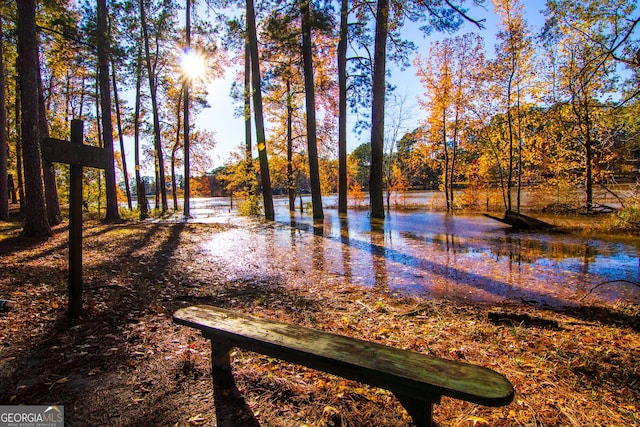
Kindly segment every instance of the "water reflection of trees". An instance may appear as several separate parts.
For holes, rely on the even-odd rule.
[[[445,252],[454,254],[459,253],[467,254],[472,253],[492,254],[497,260],[506,259],[518,263],[533,263],[543,258],[558,261],[568,259],[579,259],[588,264],[594,261],[598,255],[611,256],[617,253],[605,247],[599,247],[588,242],[579,244],[556,241],[547,241],[508,235],[501,239],[492,237],[487,239],[462,237],[451,234],[421,234],[413,232],[400,232],[401,236],[409,241],[413,241],[430,244]]]
[[[447,295],[476,295],[480,298],[519,298],[555,306],[563,306],[570,302],[578,284],[591,282],[593,278],[591,259],[595,257],[598,248],[588,244],[557,244],[527,240],[527,236],[508,234],[496,237],[464,236],[451,232],[436,234],[404,232],[386,222],[362,221],[336,216],[334,221],[329,220],[318,224],[291,219],[275,229],[277,241],[277,229],[282,230],[290,241],[290,252],[276,244],[267,250],[292,271],[300,272],[310,280],[323,277],[332,272],[338,273],[348,283],[373,287],[383,292],[400,289],[405,293],[443,293]],[[534,264],[539,258],[548,259],[545,250],[551,250],[554,256],[572,257],[580,260],[576,265],[579,276],[560,272],[543,262]],[[492,255],[498,258],[497,263],[488,263]],[[554,286],[562,281],[562,287]]]
[[[384,223],[376,220],[372,219],[371,224],[370,240],[371,246],[371,257],[373,266],[374,278],[374,289],[380,291],[384,291],[388,290],[387,252],[386,248]]]
[[[341,246],[342,264],[344,277],[350,282],[352,278],[351,255],[350,240],[348,216],[346,215],[340,215],[339,219],[340,225],[340,238]]]
[[[314,270],[322,272],[325,270],[325,259],[324,252],[325,254],[324,233],[325,233],[324,224],[322,221],[314,220],[313,229],[312,257],[313,266]],[[329,231],[329,235],[331,230],[326,230]]]

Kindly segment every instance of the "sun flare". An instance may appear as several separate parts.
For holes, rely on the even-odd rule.
[[[180,64],[182,71],[186,77],[191,80],[201,78],[205,75],[205,69],[204,58],[196,52],[192,50],[185,49],[182,53],[180,59]]]

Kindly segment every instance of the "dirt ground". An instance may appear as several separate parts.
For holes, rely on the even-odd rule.
[[[193,330],[172,324],[173,311],[192,304],[209,304],[258,316],[302,325],[491,368],[505,375],[513,384],[517,394],[510,406],[488,408],[444,397],[433,413],[439,426],[640,426],[640,308],[632,305],[590,306],[565,311],[555,311],[524,304],[483,305],[451,300],[409,298],[333,280],[330,285],[319,280],[305,280],[304,271],[286,271],[277,276],[243,279],[227,273],[230,266],[209,259],[201,243],[215,241],[215,234],[232,225],[129,222],[110,226],[87,220],[84,230],[84,315],[77,321],[66,317],[67,268],[67,224],[55,227],[55,235],[47,241],[22,239],[20,223],[0,224],[0,298],[16,301],[17,308],[0,313],[0,404],[62,404],[67,426],[181,426],[410,426],[412,422],[392,393],[248,352],[233,352],[233,376],[236,388],[215,394],[210,372],[210,345]],[[219,411],[234,421],[216,421],[216,402]]]

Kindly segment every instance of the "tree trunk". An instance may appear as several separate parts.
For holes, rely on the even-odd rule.
[[[101,104],[103,140],[107,165],[105,172],[106,202],[106,212],[105,221],[120,221],[118,206],[115,173],[112,116],[112,110],[109,65],[110,47],[109,43],[107,19],[107,9],[106,0],[98,0],[98,40],[97,45]]]
[[[190,141],[189,137],[190,119],[189,115],[190,111],[190,100],[189,89],[190,81],[188,77],[186,77],[184,83],[184,106],[183,110],[184,118],[184,130],[183,134],[184,140],[184,171],[183,188],[184,192],[183,199],[183,214],[185,218],[190,218]],[[190,54],[191,44],[191,0],[186,0],[186,44],[187,50]]]
[[[390,213],[390,202],[391,190],[391,186],[389,185],[387,185],[386,192],[386,205],[387,213]],[[388,179],[391,177],[389,176],[391,175],[387,174]]]
[[[507,186],[507,210],[512,211],[512,199],[513,175],[513,163],[514,147],[513,140],[514,136],[513,125],[513,120],[511,108],[512,82],[513,76],[513,71],[509,78],[507,92],[507,112],[508,134],[508,163]]]
[[[122,126],[121,115],[117,85],[115,66],[112,60],[112,77],[114,100],[116,112],[116,116],[119,140],[122,164],[122,170],[124,177],[127,200],[129,210],[132,211],[132,203],[130,187],[128,173],[126,157],[124,146],[124,138]]]
[[[25,207],[24,175],[23,162],[22,146],[21,117],[21,104],[22,106],[20,91],[20,79],[18,75],[15,86],[16,90],[15,96],[16,98],[15,110],[16,126],[16,158],[17,180],[20,212],[25,213]],[[19,68],[17,63],[15,67]]]
[[[71,111],[71,69],[67,67],[67,71],[65,77],[65,121],[69,123],[72,118]]]
[[[265,215],[266,220],[274,221],[274,214],[273,199],[266,146],[261,88],[261,79],[259,61],[257,35],[255,19],[254,0],[246,0],[246,13],[247,29],[250,43],[252,74],[252,80],[256,135],[260,165],[260,169]]]
[[[349,0],[341,0],[340,38],[338,46],[338,60],[339,106],[338,139],[338,154],[339,160],[338,209],[339,213],[347,213],[348,197],[347,155],[347,73],[346,68],[347,58],[348,24],[348,14]]]
[[[516,212],[520,213],[521,209],[522,195],[522,174],[523,164],[522,160],[523,140],[521,136],[519,136],[518,141],[518,157],[517,166],[518,170],[516,196]]]
[[[451,169],[449,179],[450,180],[449,187],[450,195],[449,199],[451,204],[451,210],[455,210],[455,194],[454,190],[455,178],[455,167],[457,162],[457,158],[459,141],[460,115],[461,97],[458,91],[458,100],[456,103],[456,112],[454,122],[454,129],[452,141],[451,156]]]
[[[593,209],[593,144],[591,136],[591,125],[588,111],[585,115],[585,125],[586,129],[585,136],[585,163],[586,173],[585,180],[586,202],[586,208],[587,212],[591,212]]]
[[[577,90],[571,86],[572,101],[571,105],[574,115],[577,120],[577,124],[585,151],[585,208],[587,212],[593,211],[593,143],[591,131],[592,127],[591,122],[589,102],[591,98],[586,87],[584,79],[584,75],[580,75],[577,82],[581,87]]]
[[[23,159],[24,163],[25,195],[25,218],[23,230],[23,235],[31,237],[48,237],[53,234],[48,219],[45,204],[42,175],[40,148],[40,133],[38,123],[38,73],[39,63],[35,16],[36,16],[36,6],[34,0],[22,0],[17,3],[18,18],[17,23],[17,48],[18,52],[17,65],[20,82],[21,104],[23,113],[21,117]]]
[[[17,194],[17,190],[14,182],[13,175],[9,174],[8,177],[8,188],[11,201],[12,204],[17,204],[18,200]]]
[[[56,225],[62,222],[62,216],[59,203],[55,169],[52,163],[42,158],[43,177],[45,196],[45,202],[48,218],[50,225]],[[41,139],[49,137],[49,132],[46,114],[47,109],[45,103],[43,87],[41,76],[40,68],[37,69],[38,79],[38,120]]]
[[[248,34],[245,34],[244,72],[244,108],[245,130],[245,158],[248,162],[252,162],[252,141],[251,118],[251,52]]]
[[[507,210],[512,210],[511,193],[513,186],[513,124],[513,120],[511,116],[511,108],[507,113],[507,121],[509,129],[509,148],[508,152],[509,158],[507,173]]]
[[[499,182],[498,183],[500,188],[503,201],[503,206],[505,210],[508,210],[507,207],[506,193],[505,188],[506,188],[503,168],[501,164],[501,151],[498,150],[499,147],[495,147],[494,145],[491,145],[491,153],[494,157],[497,168]]]
[[[593,152],[594,144],[591,131],[592,127],[589,102],[591,101],[591,97],[585,81],[585,76],[581,74],[578,83],[580,85],[579,96],[574,97],[574,103],[578,102],[579,106],[574,104],[574,110],[579,122],[579,126],[580,130],[583,134],[583,142],[585,149],[585,192],[586,204],[585,208],[587,212],[592,212],[593,208]]]
[[[160,189],[161,203],[161,213],[166,213],[168,209],[167,200],[167,196],[165,180],[164,165],[159,114],[157,102],[157,85],[155,73],[151,64],[151,58],[150,53],[148,31],[146,19],[146,13],[144,0],[139,0],[141,21],[141,26],[143,34],[146,61],[152,105],[154,134],[154,139],[156,162],[156,183],[156,195]]]
[[[146,197],[146,189],[140,175],[140,153],[139,122],[141,102],[142,59],[141,50],[139,47],[138,50],[136,66],[135,114],[134,115],[134,159],[135,167],[136,187],[137,203],[139,211],[139,217],[142,221],[148,217],[148,203]]]
[[[293,110],[292,99],[293,95],[291,89],[291,82],[288,77],[286,82],[287,88],[287,183],[288,189],[289,211],[294,213],[295,209],[295,193],[296,185],[293,168]]]
[[[99,82],[99,70],[96,70],[95,90],[94,94],[95,100],[95,118],[101,117],[100,93]],[[101,214],[102,190],[102,171],[98,171],[97,177],[98,185],[98,189],[97,206],[98,216],[102,215]],[[101,120],[96,120],[97,138],[98,146],[104,148],[103,136],[102,129]]]
[[[179,210],[177,198],[176,164],[176,156],[180,145],[180,141],[182,125],[182,117],[181,101],[183,100],[184,90],[184,85],[179,93],[176,104],[176,132],[175,141],[172,148],[170,162],[171,173],[172,191],[173,207],[175,212]]]
[[[245,172],[247,193],[250,199],[256,194],[256,184],[255,173],[253,165],[252,151],[251,106],[251,52],[248,34],[246,32],[245,37],[244,70],[244,108],[245,130]]]
[[[517,125],[518,146],[517,153],[518,157],[517,162],[517,169],[518,173],[517,180],[517,189],[516,193],[517,197],[516,202],[516,212],[520,213],[521,209],[522,187],[523,163],[522,155],[524,139],[524,134],[522,122],[521,102],[522,98],[520,82],[519,80],[516,87],[516,103]]]
[[[371,159],[370,180],[370,201],[372,218],[385,218],[385,213],[384,209],[383,180],[384,135],[386,80],[386,47],[388,32],[389,0],[378,0],[377,8],[375,38],[372,92]]]
[[[442,137],[443,148],[444,156],[444,188],[446,201],[446,205],[447,211],[451,210],[451,205],[449,189],[450,180],[449,182],[450,160],[449,151],[447,143],[446,132],[446,110],[443,109],[442,126],[443,126]]]
[[[458,139],[457,132],[457,127],[454,135],[453,143],[451,153],[451,166],[449,180],[450,180],[449,187],[450,195],[449,199],[451,204],[451,210],[455,210],[455,168],[457,160],[458,144],[457,137]]]
[[[177,200],[177,196],[176,173],[176,159],[177,149],[178,145],[177,146],[177,141],[173,148],[171,153],[170,164],[171,173],[172,193],[173,204],[174,212],[177,212],[179,208]]]
[[[155,158],[155,170],[154,168],[155,176],[155,184],[156,182],[155,191],[155,208],[156,210],[160,209],[159,206],[161,206],[160,191],[159,193],[158,185],[160,185],[160,178],[158,162],[157,155]]]
[[[302,17],[301,21],[302,31],[302,47],[305,91],[307,131],[307,138],[311,192],[313,216],[314,219],[324,219],[321,192],[317,146],[317,132],[314,81],[313,56],[311,40],[311,21],[309,0],[300,0],[300,9]]]
[[[78,115],[75,117],[83,117],[84,108],[85,90],[84,91],[86,78],[84,74],[83,73],[81,87],[82,89],[80,95],[80,99]]]
[[[4,72],[3,49],[2,15],[0,18],[0,221],[9,221],[9,186],[7,170],[7,136],[5,124],[7,120],[5,101],[5,83]]]

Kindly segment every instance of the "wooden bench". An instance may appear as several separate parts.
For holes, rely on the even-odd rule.
[[[514,392],[512,385],[504,376],[486,368],[387,346],[290,324],[267,320],[210,306],[186,307],[177,311],[173,318],[175,323],[198,329],[212,342],[212,364],[214,379],[217,371],[230,369],[230,352],[233,346],[308,367],[391,391],[403,405],[418,427],[431,427],[433,404],[439,403],[441,396],[447,396],[487,406],[500,406],[508,404],[513,400]]]

